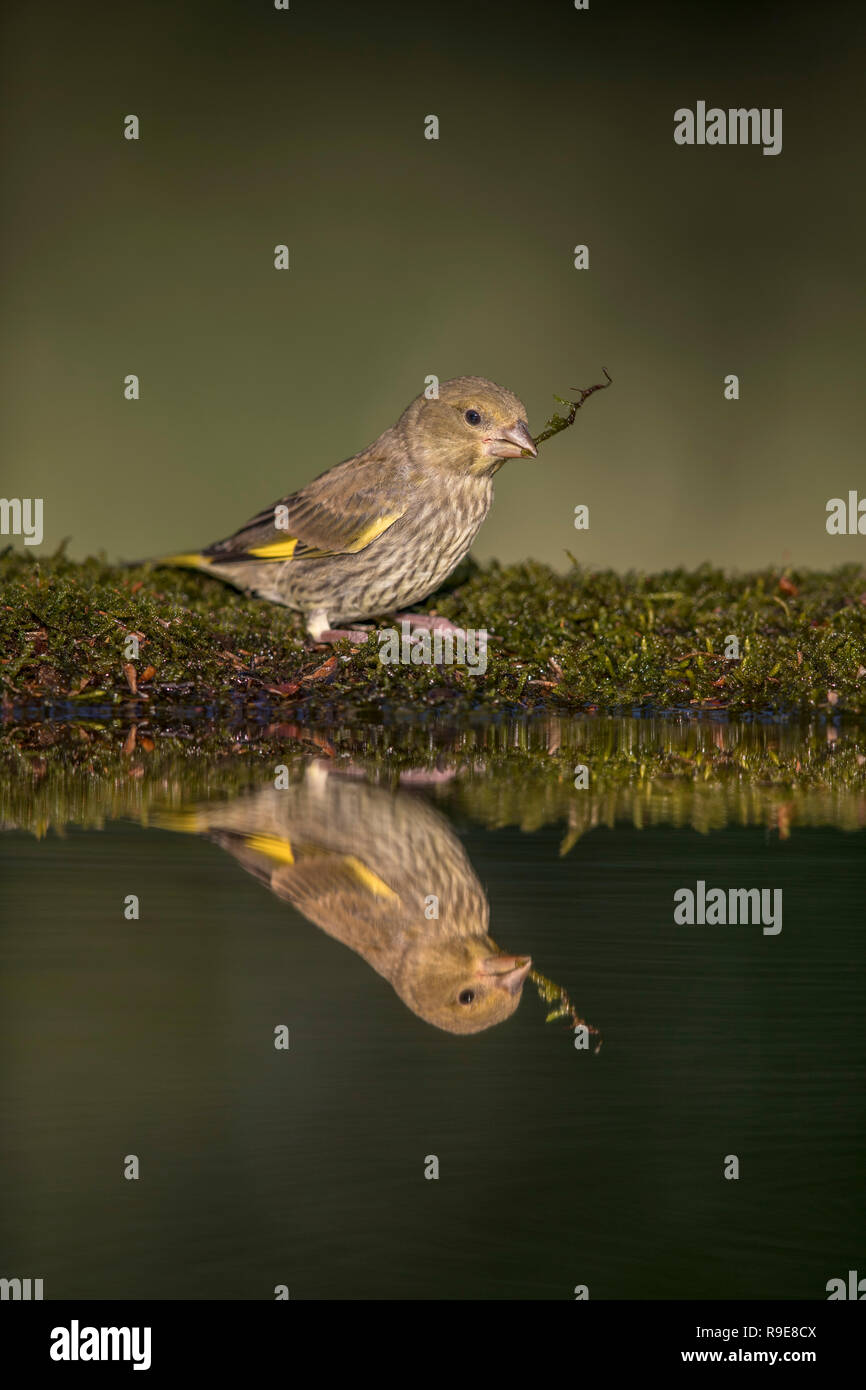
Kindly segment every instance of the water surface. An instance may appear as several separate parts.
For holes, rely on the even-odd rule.
[[[824,1298],[826,1281],[858,1266],[862,1220],[864,993],[862,929],[866,879],[862,735],[842,729],[601,719],[487,728],[410,747],[393,731],[376,731],[348,756],[335,732],[315,743],[277,732],[233,760],[162,755],[159,733],[128,751],[123,775],[42,754],[41,793],[19,782],[4,785],[2,972],[3,1274],[44,1278],[46,1297],[271,1298],[282,1283],[294,1298],[572,1298],[579,1284],[594,1298]],[[676,890],[708,886],[782,889],[783,930],[767,935],[760,924],[684,926],[673,921]],[[528,957],[598,1032],[580,1049],[569,1016],[552,1021],[524,965]],[[454,998],[470,980],[494,999],[471,1033]],[[138,1181],[123,1178],[129,1154],[140,1160]],[[139,920],[123,916],[128,895],[139,897]],[[289,1049],[274,1049],[277,1026],[289,1028]],[[588,789],[573,786],[579,764],[590,769]],[[729,1155],[739,1158],[739,1179],[723,1177]],[[439,898],[439,919],[424,916],[428,896]]]

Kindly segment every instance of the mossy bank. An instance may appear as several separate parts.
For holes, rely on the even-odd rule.
[[[94,558],[81,563],[8,551],[0,560],[0,691],[6,716],[142,713],[154,718],[181,706],[219,716],[287,709],[304,718],[375,716],[402,711],[418,719],[424,710],[569,712],[589,709],[722,710],[735,714],[862,716],[866,711],[866,568],[852,564],[830,572],[768,570],[731,576],[708,566],[646,575],[590,572],[575,565],[563,575],[542,564],[469,566],[424,606],[466,627],[491,633],[486,670],[480,675],[456,665],[382,664],[376,630],[363,646],[314,647],[297,615],[265,602],[250,600],[213,579],[177,571],[117,568]],[[137,638],[138,657],[130,657],[130,636]]]

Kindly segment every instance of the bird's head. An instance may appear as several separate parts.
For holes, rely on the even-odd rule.
[[[404,1002],[420,1017],[434,1026],[453,1033],[468,1034],[482,1031],[509,1018],[519,1006],[524,982],[531,968],[531,958],[500,953],[488,936],[419,941],[404,957],[392,983]]]
[[[494,473],[506,458],[537,454],[526,420],[526,407],[512,392],[484,378],[465,376],[440,383],[436,400],[420,396],[409,406],[402,420],[412,455],[448,472],[465,475]]]

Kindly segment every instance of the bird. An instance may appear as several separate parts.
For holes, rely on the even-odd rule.
[[[513,1016],[532,965],[531,957],[501,951],[489,935],[489,902],[465,852],[446,820],[416,792],[387,789],[330,769],[327,761],[315,759],[286,787],[269,786],[236,797],[157,811],[151,823],[162,829],[206,837],[232,856],[239,865],[318,927],[362,957],[393,989],[414,1014],[435,1028],[455,1034],[476,1034]]]
[[[448,380],[412,401],[397,421],[362,451],[327,470],[299,490],[264,509],[232,535],[199,551],[160,557],[154,564],[192,568],[226,581],[241,590],[303,614],[308,633],[316,643],[359,634],[343,630],[341,624],[372,618],[419,602],[435,591],[467,554],[491,506],[494,476],[507,458],[537,455],[522,401],[510,391],[483,377],[463,376]]]

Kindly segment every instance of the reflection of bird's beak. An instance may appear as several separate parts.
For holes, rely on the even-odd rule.
[[[533,456],[537,456],[537,449],[532,439],[525,421],[519,419],[513,426],[502,429],[498,435],[486,437],[484,441],[484,453],[495,458],[519,457],[526,452]]]
[[[479,962],[478,973],[483,976],[491,977],[496,986],[512,994],[517,994],[532,966],[531,958],[526,956],[500,955],[487,958]]]

